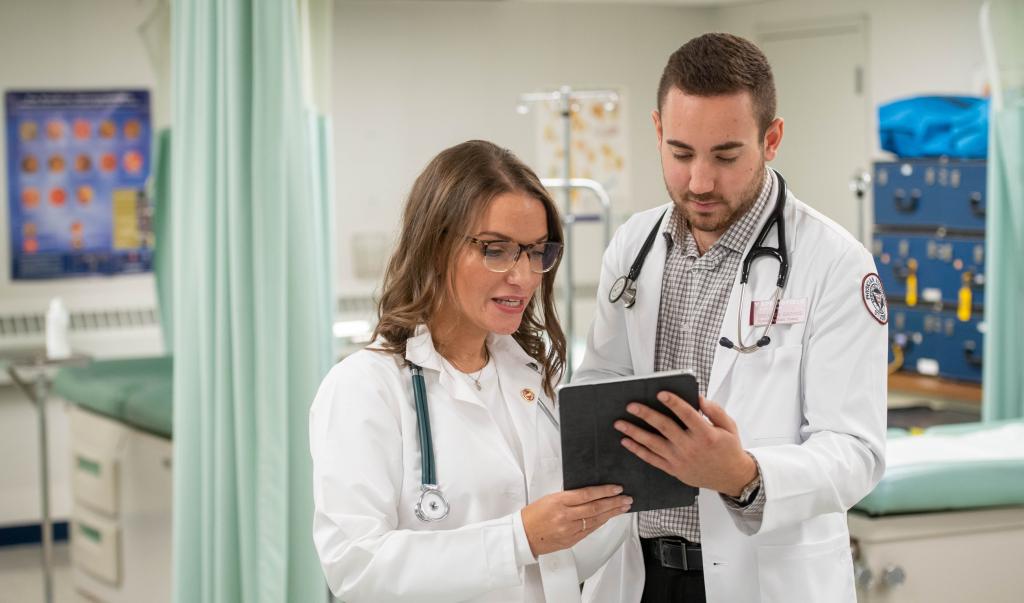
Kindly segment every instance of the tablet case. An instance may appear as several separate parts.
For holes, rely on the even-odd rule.
[[[620,444],[624,435],[612,426],[620,418],[650,431],[655,431],[646,423],[624,410],[630,402],[641,402],[683,424],[668,408],[656,399],[656,393],[663,391],[673,392],[698,409],[698,385],[695,377],[687,371],[667,371],[639,377],[632,377],[561,386],[558,391],[564,489],[569,490],[593,485],[616,484],[623,486],[625,494],[633,497],[632,512],[687,506],[693,504],[698,489],[686,484],[641,460]]]

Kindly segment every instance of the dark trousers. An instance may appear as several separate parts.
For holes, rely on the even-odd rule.
[[[645,583],[641,603],[706,603],[703,571],[685,570],[663,567],[657,558],[653,557],[645,546],[644,551],[645,575]]]

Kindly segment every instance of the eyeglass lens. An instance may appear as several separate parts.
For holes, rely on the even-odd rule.
[[[501,272],[509,270],[518,259],[521,247],[518,243],[507,241],[497,241],[484,243],[484,264],[488,269]],[[524,248],[529,260],[531,272],[542,273],[551,270],[556,264],[561,254],[562,246],[559,242],[547,242],[534,245]]]

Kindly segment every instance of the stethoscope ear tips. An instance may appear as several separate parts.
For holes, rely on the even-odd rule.
[[[721,346],[722,346],[728,349],[732,349],[734,346],[733,342],[728,338],[726,337],[722,337],[719,342]]]
[[[770,344],[771,339],[767,336],[763,336],[756,343],[757,347],[764,347]]]

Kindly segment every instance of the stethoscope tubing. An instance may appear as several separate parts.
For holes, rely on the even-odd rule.
[[[785,229],[784,210],[788,189],[784,178],[778,171],[771,169],[777,178],[778,186],[775,205],[770,216],[757,235],[754,243],[743,259],[741,266],[740,282],[741,286],[740,301],[741,308],[753,260],[763,256],[773,256],[779,263],[779,269],[773,301],[772,317],[776,315],[789,274],[789,260]],[[621,300],[625,308],[632,308],[636,300],[636,282],[665,216],[669,210],[665,210],[649,233],[633,262],[628,273],[615,281],[609,291],[608,300],[613,304]],[[775,318],[770,319],[766,327],[754,345],[744,345],[742,335],[742,308],[737,315],[737,342],[723,336],[718,343],[724,347],[743,353],[751,353],[769,344],[770,340],[769,335]],[[773,225],[777,228],[778,246],[774,248],[763,246]]]
[[[436,474],[434,466],[433,449],[425,381],[422,372],[422,368],[416,365],[411,365],[412,375],[412,382],[421,452],[421,483],[425,485],[437,485]]]
[[[431,430],[426,385],[421,366],[408,362],[412,374],[411,379],[421,456],[421,498],[416,507],[416,515],[423,521],[430,522],[442,519],[448,515],[448,503],[440,489],[437,482],[432,435]],[[438,502],[443,503],[444,513],[434,517],[430,516],[421,508],[427,495],[434,496]],[[560,431],[559,423],[542,399],[538,395],[537,402],[543,413],[556,429]],[[539,371],[532,362],[529,366]]]
[[[789,269],[788,247],[786,241],[784,210],[785,201],[788,194],[787,185],[782,175],[773,169],[772,171],[778,179],[778,189],[775,206],[770,217],[758,234],[754,244],[751,249],[745,256],[742,263],[740,283],[745,285],[749,279],[749,274],[753,260],[764,255],[772,255],[780,264],[777,281],[777,287],[783,290],[788,279]],[[665,210],[648,235],[633,262],[627,275],[619,278],[613,285],[614,292],[619,283],[623,283],[622,290],[609,294],[611,304],[623,299],[625,307],[630,308],[635,304],[636,290],[635,285],[664,218],[669,210]],[[764,247],[763,244],[770,232],[771,226],[776,226],[779,242],[776,248]]]

